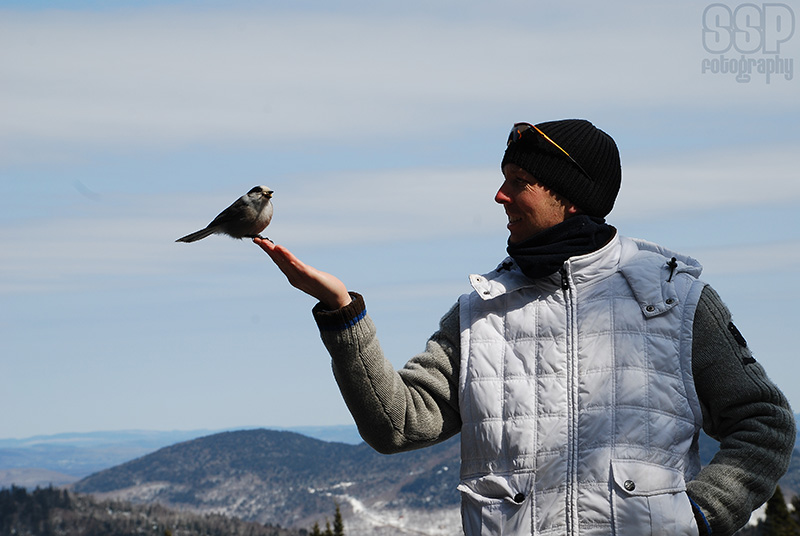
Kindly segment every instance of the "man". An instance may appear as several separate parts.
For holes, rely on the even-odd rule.
[[[789,464],[795,436],[795,421],[786,399],[754,359],[718,295],[698,278],[702,267],[694,260],[646,242],[623,237],[603,219],[612,209],[621,181],[619,154],[613,139],[586,120],[561,120],[534,125],[518,123],[511,132],[501,166],[504,180],[495,198],[508,215],[508,258],[489,274],[469,276],[475,291],[462,297],[445,316],[424,350],[397,372],[384,357],[362,297],[349,291],[339,279],[302,263],[285,248],[256,239],[295,286],[320,300],[313,313],[332,358],[335,377],[365,441],[384,454],[423,447],[461,433],[462,516],[465,534],[730,535],[746,522],[751,512],[770,497]],[[720,453],[701,471],[696,440],[701,428],[720,441]]]

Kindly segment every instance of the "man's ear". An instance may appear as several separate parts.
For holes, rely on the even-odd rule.
[[[572,216],[577,215],[582,213],[582,211],[576,206],[570,203],[566,203],[566,212],[568,216]]]

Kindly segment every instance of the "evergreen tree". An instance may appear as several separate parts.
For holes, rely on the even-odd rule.
[[[336,507],[333,528],[333,536],[344,536],[344,526],[339,504],[337,502]]]
[[[766,516],[763,526],[763,536],[800,536],[800,526],[790,514],[790,513],[780,486],[778,486],[775,492],[767,503],[765,514]]]
[[[800,495],[796,495],[791,499],[792,509],[792,514],[793,518],[798,525],[800,525]]]
[[[318,522],[315,522],[313,526],[311,531],[310,536],[322,536],[322,533]]]

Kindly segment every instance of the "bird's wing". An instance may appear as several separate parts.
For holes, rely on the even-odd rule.
[[[218,215],[216,217],[207,227],[222,225],[231,221],[237,221],[246,216],[246,213],[249,208],[245,202],[239,199]]]

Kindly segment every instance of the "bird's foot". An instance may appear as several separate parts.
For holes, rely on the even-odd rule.
[[[259,239],[268,241],[272,243],[274,243],[272,240],[267,237],[262,236],[261,234],[256,234],[258,235],[248,235],[248,238],[253,238],[251,239],[259,238]]]

